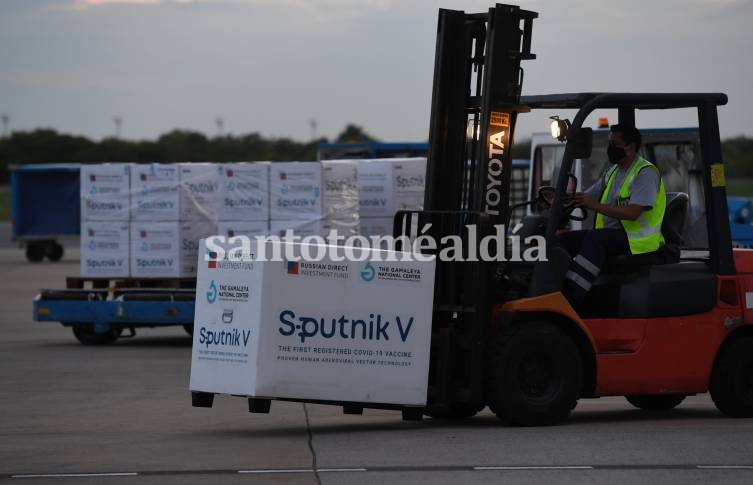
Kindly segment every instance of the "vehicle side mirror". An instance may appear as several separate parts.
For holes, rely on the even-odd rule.
[[[590,158],[592,152],[593,136],[592,129],[587,127],[585,128],[579,128],[571,127],[568,131],[568,143],[572,143],[574,150],[574,159],[583,159]]]

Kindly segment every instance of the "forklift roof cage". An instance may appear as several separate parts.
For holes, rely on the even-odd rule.
[[[727,96],[722,93],[570,93],[522,97],[521,103],[532,109],[579,109],[568,133],[574,133],[581,129],[586,118],[596,109],[617,109],[620,123],[635,126],[635,109],[646,110],[688,108],[697,108],[703,171],[711,268],[716,274],[730,275],[735,273],[729,224],[726,205],[726,193],[717,112],[717,106],[727,104]],[[557,190],[551,212],[558,213],[563,210],[563,199],[574,160],[575,148],[569,139],[565,150],[556,186]],[[551,277],[551,268],[547,262],[535,266],[531,295],[539,295],[558,290],[557,284]],[[547,246],[553,245],[557,227],[557,218],[549,218],[546,233]]]

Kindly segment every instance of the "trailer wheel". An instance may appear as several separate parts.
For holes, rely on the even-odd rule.
[[[193,336],[194,331],[194,327],[193,324],[184,324],[182,326],[184,330],[188,335]]]
[[[741,336],[724,345],[720,351],[712,372],[710,387],[710,395],[716,406],[721,412],[728,416],[738,418],[746,418],[753,417],[753,336]]]
[[[53,241],[47,246],[46,251],[46,255],[48,259],[52,262],[56,262],[61,260],[64,254],[64,249],[62,245],[57,242]]]
[[[82,345],[109,345],[115,342],[119,337],[122,331],[122,328],[111,327],[107,332],[97,333],[94,330],[94,325],[90,323],[81,323],[72,325],[72,330],[75,337]]]
[[[634,406],[640,409],[650,411],[667,411],[676,407],[683,402],[686,396],[684,395],[635,395],[633,396],[625,396],[627,401]]]
[[[567,418],[577,403],[583,385],[583,370],[581,354],[572,339],[555,325],[542,322],[525,322],[505,332],[498,332],[491,341],[488,389],[489,407],[501,419],[516,426],[538,426],[555,424]]]
[[[33,262],[40,262],[43,260],[46,253],[46,249],[45,245],[36,243],[26,243],[26,249],[25,254],[28,261]]]

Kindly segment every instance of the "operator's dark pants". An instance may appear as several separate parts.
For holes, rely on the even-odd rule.
[[[573,259],[568,271],[565,276],[564,291],[565,295],[573,305],[580,305],[585,298],[587,293],[600,273],[605,262],[608,257],[626,254],[631,254],[626,233],[623,229],[604,229],[582,230],[566,232],[558,236],[558,242],[566,249]]]

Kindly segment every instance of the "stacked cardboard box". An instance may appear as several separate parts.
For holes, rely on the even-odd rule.
[[[130,164],[99,164],[97,165],[83,165],[80,172],[81,208],[81,253],[80,274],[85,277],[126,277],[130,274],[129,251],[130,185]]]
[[[219,191],[218,173],[217,166],[211,163],[181,163],[179,167],[180,178],[179,195],[180,208],[179,241],[180,277],[192,277],[196,275],[199,244],[200,239],[208,237],[217,233],[217,199]]]
[[[326,238],[332,230],[336,230],[338,235],[346,239],[357,234],[359,230],[358,162],[354,160],[334,160],[330,161],[322,161],[322,217],[320,227],[320,234]]]
[[[426,158],[407,158],[405,159],[391,159],[365,160],[359,161],[358,170],[359,203],[360,221],[360,233],[366,237],[392,235],[393,219],[396,212],[400,210],[423,210],[423,203],[425,183]]]
[[[221,164],[217,166],[218,181],[217,214],[217,233],[228,238],[241,235],[252,237],[259,235],[267,235],[269,231],[269,162],[258,162],[254,163],[241,162]]]
[[[270,191],[270,233],[281,238],[289,229],[301,237],[320,235],[321,231],[320,225],[322,217],[322,191],[321,184],[322,176],[321,164],[314,162],[277,162],[270,165],[269,187]]]
[[[180,236],[179,232],[180,200],[180,174],[177,164],[148,164],[134,164],[131,169],[131,235],[130,254],[131,276],[139,278],[150,277],[180,277]]]

